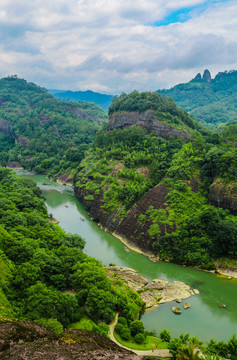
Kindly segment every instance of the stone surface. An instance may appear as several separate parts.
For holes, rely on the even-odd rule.
[[[203,74],[203,78],[202,76],[203,80],[204,80],[208,82],[211,82],[211,74],[209,70],[207,69],[206,69]]]
[[[226,184],[216,180],[217,181],[213,182],[209,189],[209,202],[213,205],[217,207],[220,207],[224,209],[228,209],[233,215],[237,215],[237,183]]]
[[[174,306],[173,308],[172,306],[172,311],[176,314],[181,314],[182,312],[181,308],[178,306]]]
[[[141,358],[129,350],[120,347],[112,341],[106,337],[87,330],[69,330],[62,333],[59,337],[46,329],[32,322],[15,321],[9,320],[1,324],[1,317],[0,320],[0,356],[1,360],[18,360],[22,359],[29,360],[70,360],[74,359],[87,360],[137,360]]]
[[[188,132],[180,130],[178,130],[174,127],[167,124],[159,120],[159,115],[157,119],[155,115],[157,113],[153,110],[148,110],[144,112],[125,112],[117,113],[113,114],[109,120],[108,130],[118,129],[122,129],[131,126],[135,125],[136,126],[140,126],[144,128],[149,132],[153,131],[156,135],[167,139],[171,136],[177,137],[181,137],[185,140],[187,140],[189,136]]]
[[[187,302],[185,302],[184,305],[184,309],[187,309],[191,307],[191,305]]]
[[[166,196],[169,191],[165,185],[161,184],[148,191],[142,200],[141,200],[133,206],[122,220],[117,215],[120,209],[119,208],[110,213],[106,211],[103,206],[103,192],[101,191],[98,195],[94,195],[94,201],[87,201],[85,197],[91,193],[83,187],[82,188],[76,187],[74,188],[75,194],[82,202],[84,206],[89,213],[92,219],[100,224],[102,228],[118,237],[123,237],[129,240],[130,243],[135,245],[142,250],[153,252],[152,244],[154,240],[149,236],[149,229],[152,223],[147,216],[144,223],[139,222],[139,214],[145,214],[149,207],[152,206],[156,209],[163,209],[167,210]],[[176,225],[170,226],[165,226],[161,224],[160,227],[160,236],[171,233],[176,229]],[[83,169],[80,169],[83,173]]]
[[[137,291],[144,287],[148,282],[148,279],[138,273],[138,272],[131,268],[115,266],[110,266],[107,268],[109,277],[110,277],[115,280],[120,279],[129,286],[132,290]]]
[[[72,178],[71,171],[66,174],[59,176],[58,180],[56,181],[59,183],[63,184],[72,185]]]
[[[147,285],[148,280],[141,275],[136,271],[132,269],[125,267],[113,266],[109,266],[107,276],[113,280],[117,280],[119,279],[129,286],[132,289],[139,292],[142,299],[145,303],[147,309],[158,304],[179,300],[181,303],[183,298],[184,299],[189,297],[195,295],[194,289],[193,289],[188,285],[180,281],[174,281],[170,283],[166,280],[160,279],[154,279],[151,283]]]

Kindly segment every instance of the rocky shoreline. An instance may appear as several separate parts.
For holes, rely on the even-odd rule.
[[[160,304],[169,302],[173,301],[182,302],[182,300],[190,297],[194,295],[198,295],[199,293],[198,289],[193,289],[187,284],[183,282],[179,281],[174,281],[169,283],[167,280],[159,279],[153,279],[149,285],[148,280],[133,269],[125,267],[115,266],[108,266],[107,269],[107,276],[111,279],[115,281],[119,279],[124,283],[131,289],[138,292],[146,305],[144,309],[148,309],[152,307]]]

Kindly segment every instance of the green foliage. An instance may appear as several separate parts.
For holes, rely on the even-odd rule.
[[[169,342],[171,340],[171,336],[170,331],[169,331],[166,329],[164,329],[164,330],[160,332],[160,339],[163,341]]]
[[[227,123],[234,123],[237,121],[236,114],[237,109],[236,104],[237,76],[237,71],[231,71],[229,72],[222,72],[216,75],[216,77],[209,82],[202,79],[199,80],[195,79],[187,83],[178,85],[168,90],[157,91],[161,94],[173,99],[180,106],[187,111],[198,121],[211,129],[216,129]]]
[[[127,327],[123,327],[120,332],[120,335],[122,339],[126,340],[130,340],[131,336],[130,329]]]
[[[56,176],[60,174],[65,174],[78,166],[100,126],[97,120],[102,117],[103,113],[102,109],[91,103],[70,103],[57,100],[44,89],[32,83],[27,83],[25,80],[11,77],[0,79],[0,98],[1,102],[0,113],[0,118],[5,120],[10,130],[8,135],[0,134],[0,158],[3,165],[11,161],[18,161],[23,166],[41,173],[46,173],[51,176]]]
[[[144,333],[137,333],[134,337],[134,339],[136,343],[141,344],[145,342],[145,339],[146,337]]]
[[[144,333],[144,326],[142,322],[143,321],[137,320],[136,320],[130,323],[130,325],[131,335],[134,336],[139,333]]]
[[[35,183],[18,177],[14,172],[8,169],[0,168],[0,192],[1,196],[0,221],[0,297],[1,305],[0,314],[26,319],[35,320],[50,329],[57,332],[61,331],[62,326],[66,327],[71,323],[78,322],[83,316],[86,308],[89,316],[96,320],[103,320],[109,322],[113,319],[116,310],[123,313],[129,321],[134,320],[138,313],[143,309],[144,305],[142,301],[136,293],[121,284],[114,284],[106,277],[106,269],[96,260],[89,257],[82,252],[85,242],[81,237],[75,234],[67,234],[58,226],[49,221],[46,207],[40,192]],[[95,326],[95,331],[107,335],[108,329],[106,325],[100,324]],[[77,292],[76,296],[64,292],[65,289],[75,289]]]
[[[168,141],[148,134],[144,129],[137,127],[132,128],[110,132],[109,135],[104,131],[98,132],[94,145],[94,149],[90,151],[82,162],[80,166],[81,171],[77,174],[77,187],[85,189],[87,192],[85,199],[93,199],[101,191],[103,191],[104,209],[112,213],[115,209],[120,208],[120,215],[124,216],[134,203],[140,200],[152,186],[156,185],[162,178],[165,174],[174,152],[182,146],[180,140],[172,139]]]
[[[63,325],[57,320],[52,318],[46,319],[47,318],[42,318],[38,320],[37,319],[37,323],[43,326],[49,330],[56,333],[58,335],[62,333],[63,331]]]
[[[186,127],[194,129],[198,129],[199,125],[183,110],[176,105],[172,99],[168,99],[167,97],[159,95],[157,92],[142,92],[134,91],[129,94],[123,93],[119,96],[115,96],[110,107],[108,111],[109,116],[116,112],[121,112],[125,111],[130,112],[134,111],[143,112],[147,110],[151,109],[156,111],[156,117],[163,122],[176,127],[182,129]]]

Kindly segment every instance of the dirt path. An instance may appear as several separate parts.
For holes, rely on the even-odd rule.
[[[163,349],[145,350],[137,350],[128,348],[124,346],[115,339],[114,334],[114,329],[117,323],[118,319],[118,314],[116,314],[116,316],[112,323],[110,324],[109,337],[110,339],[118,345],[123,348],[131,351],[141,356],[151,356],[163,358],[172,358],[172,356],[169,351],[168,349]]]

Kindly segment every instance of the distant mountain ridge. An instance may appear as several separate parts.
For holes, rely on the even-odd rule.
[[[173,99],[176,103],[178,105],[184,109],[198,121],[205,126],[213,130],[223,126],[225,124],[232,124],[237,122],[237,71],[235,70],[220,72],[212,79],[210,71],[206,69],[203,74],[203,77],[199,72],[191,82],[179,84],[170,89],[165,90],[157,90],[158,93]]]
[[[84,91],[56,90],[51,89],[50,91],[49,89],[49,93],[53,94],[54,96],[63,100],[67,100],[68,99],[72,101],[83,101],[96,103],[98,105],[103,109],[107,111],[112,101],[113,97],[113,95],[108,95],[95,92],[94,92],[90,90]]]

